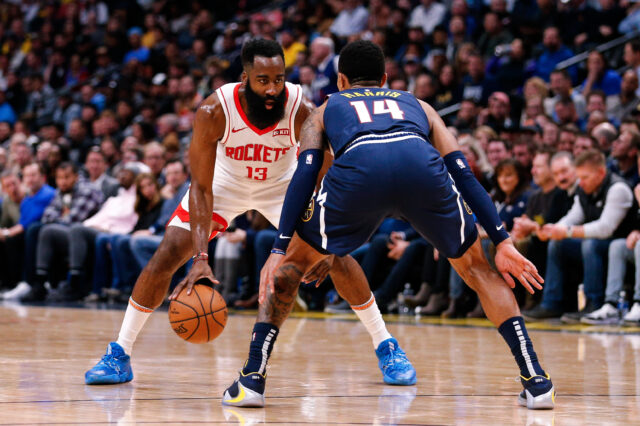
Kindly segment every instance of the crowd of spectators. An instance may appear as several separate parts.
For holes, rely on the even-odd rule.
[[[640,262],[640,241],[638,154],[640,147],[640,39],[634,37],[640,28],[640,3],[628,0],[307,0],[219,2],[56,0],[10,0],[0,3],[0,170],[1,174],[0,283],[3,298],[42,301],[124,302],[137,276],[160,243],[167,222],[189,185],[188,149],[195,106],[220,86],[238,80],[242,69],[239,56],[242,43],[252,37],[275,39],[283,45],[288,80],[301,85],[306,96],[317,105],[337,89],[337,59],[340,48],[350,40],[368,38],[384,48],[389,88],[408,91],[437,108],[460,143],[474,173],[492,197],[505,226],[520,249],[534,262],[546,280],[544,292],[531,296],[516,288],[517,298],[529,319],[558,318],[568,322],[611,323],[622,320],[640,324],[640,273],[627,274],[627,266]],[[389,217],[367,244],[352,254],[362,266],[383,311],[454,317],[484,315],[474,295],[435,249],[403,221]],[[276,231],[258,212],[248,212],[210,245],[211,261],[227,303],[241,308],[256,306],[258,275]],[[326,283],[318,289],[302,288],[302,296],[311,308],[340,312],[349,308]],[[629,38],[604,52],[595,47],[625,36]],[[487,256],[491,259],[495,249],[480,229]],[[577,306],[578,287],[586,296],[586,306]],[[564,62],[578,54],[584,54],[584,61]],[[620,312],[625,296],[632,310]]]

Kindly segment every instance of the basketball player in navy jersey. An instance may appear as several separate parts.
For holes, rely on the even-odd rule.
[[[515,287],[514,276],[532,294],[543,282],[534,265],[518,253],[504,228],[488,195],[475,178],[456,141],[434,109],[409,93],[383,89],[386,78],[383,52],[370,41],[357,41],[347,45],[340,54],[338,86],[341,91],[334,94],[305,121],[301,135],[301,148],[297,169],[287,190],[276,241],[271,254],[261,273],[261,301],[277,292],[283,273],[282,263],[295,264],[299,245],[309,245],[328,260],[341,258],[365,242],[384,218],[390,215],[406,218],[417,231],[450,260],[451,264],[469,286],[477,292],[487,317],[494,323],[509,346],[520,369],[521,382],[524,387],[518,398],[518,403],[531,409],[554,408],[555,392],[549,376],[540,365],[511,289]],[[483,253],[474,222],[472,210],[496,246],[495,264],[502,277],[490,267]],[[326,147],[331,149],[335,159],[322,181],[318,192],[311,199]]]
[[[197,109],[189,152],[192,175],[191,187],[169,223],[161,245],[138,278],[125,314],[117,341],[109,343],[106,353],[96,365],[85,373],[85,384],[116,384],[133,380],[130,358],[135,340],[151,314],[164,301],[173,273],[193,255],[194,263],[188,275],[176,288],[170,297],[174,300],[183,289],[190,292],[195,282],[203,278],[218,283],[208,263],[207,247],[209,238],[222,231],[235,216],[251,209],[260,210],[274,225],[278,223],[282,204],[288,183],[296,168],[295,144],[303,123],[314,107],[308,102],[301,102],[300,87],[285,82],[284,54],[278,42],[254,38],[244,44],[241,55],[244,69],[241,83],[226,84],[207,98]],[[264,384],[266,363],[282,323],[291,311],[300,282],[326,277],[329,265],[310,247],[298,246],[296,265],[283,265],[285,276],[281,281],[281,292],[261,305],[252,335],[251,352],[243,370],[247,381]],[[397,347],[397,342],[388,332],[363,274],[353,258],[347,257],[332,264],[331,275],[339,293],[352,304],[371,337],[385,383],[397,385],[413,385],[416,381],[415,370],[402,350],[389,351],[389,342]],[[263,392],[255,395],[248,391],[243,398],[232,398],[229,404],[243,406],[264,404]]]

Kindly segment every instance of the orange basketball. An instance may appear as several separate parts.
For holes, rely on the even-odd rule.
[[[208,286],[200,284],[195,284],[190,295],[183,289],[176,300],[172,300],[169,306],[169,318],[171,326],[178,336],[191,343],[205,343],[211,341],[221,334],[227,322],[228,312],[226,304],[220,293]]]

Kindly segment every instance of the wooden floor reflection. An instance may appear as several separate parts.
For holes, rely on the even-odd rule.
[[[208,345],[185,344],[169,328],[165,312],[154,313],[133,352],[134,381],[120,386],[84,386],[83,373],[97,360],[119,329],[123,311],[33,307],[0,305],[0,378],[0,424],[190,424],[306,424],[478,424],[565,425],[640,424],[640,334],[595,334],[531,331],[538,353],[555,383],[558,394],[556,411],[532,412],[515,404],[520,387],[513,359],[499,335],[492,329],[414,324],[390,324],[389,329],[397,337],[418,370],[418,385],[410,387],[383,386],[370,339],[361,325],[351,321],[292,318],[283,327],[272,358],[267,385],[267,407],[263,409],[225,409],[220,403],[223,390],[234,380],[247,352],[253,317],[230,315],[225,333]]]

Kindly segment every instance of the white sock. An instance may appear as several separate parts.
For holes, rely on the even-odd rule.
[[[116,343],[120,345],[124,350],[126,354],[131,355],[133,345],[137,337],[153,310],[140,305],[131,298],[130,297],[128,306],[126,310],[119,335]]]
[[[364,304],[351,307],[354,311],[371,336],[374,347],[376,350],[381,342],[392,337],[386,328],[386,325],[382,317],[373,294],[372,292],[370,299]]]

